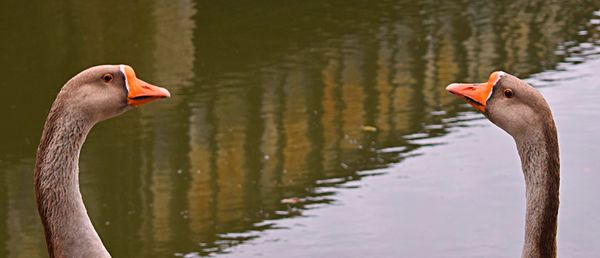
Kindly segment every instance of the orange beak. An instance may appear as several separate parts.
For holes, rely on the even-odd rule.
[[[489,78],[487,83],[472,84],[456,83],[451,84],[446,87],[446,90],[455,95],[464,99],[465,101],[478,110],[484,114],[488,99],[491,97],[494,86],[503,75],[505,73],[500,71],[496,71],[491,74]]]
[[[126,80],[126,85],[128,92],[128,104],[131,106],[138,106],[160,98],[166,98],[170,97],[169,91],[161,87],[155,86],[141,80],[137,78],[134,71],[130,66],[126,65],[120,65],[121,70],[125,76]]]

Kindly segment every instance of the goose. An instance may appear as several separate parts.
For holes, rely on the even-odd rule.
[[[493,123],[513,137],[519,154],[526,187],[526,213],[524,242],[522,252],[522,257],[534,258],[541,257],[545,258],[556,257],[556,245],[557,223],[559,204],[560,165],[557,131],[550,108],[543,96],[536,89],[514,76],[501,71],[497,71],[492,73],[486,83],[474,84],[454,83],[445,88],[451,93],[463,99],[473,107],[481,112]]]
[[[43,128],[41,139],[37,150],[34,174],[34,185],[38,211],[43,225],[49,256],[53,258],[72,257],[111,257],[94,228],[85,208],[79,188],[78,172],[78,162],[80,151],[88,133],[96,123],[119,115],[132,108],[160,98],[170,97],[169,90],[152,85],[137,78],[133,69],[127,65],[102,65],[89,68],[81,72],[68,81],[62,88],[55,99]]]

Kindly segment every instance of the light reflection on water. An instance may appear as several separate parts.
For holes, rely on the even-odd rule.
[[[213,254],[256,237],[256,233],[276,226],[263,222],[302,215],[305,210],[331,204],[336,187],[350,187],[365,176],[376,176],[382,169],[419,153],[415,149],[439,143],[436,138],[474,117],[457,115],[467,109],[442,87],[452,81],[482,81],[491,71],[501,69],[522,76],[562,67],[560,62],[581,62],[594,51],[581,42],[596,43],[598,31],[591,13],[599,7],[588,4],[554,3],[524,1],[486,2],[382,1],[376,4],[339,2],[290,4],[257,3],[213,4],[185,1],[158,1],[142,6],[121,3],[101,2],[45,3],[33,9],[16,4],[1,12],[7,21],[2,26],[7,40],[0,43],[6,51],[0,62],[12,75],[0,84],[8,97],[0,106],[4,121],[0,129],[6,142],[0,146],[0,168],[6,172],[0,179],[0,205],[0,256],[41,256],[46,252],[31,190],[33,158],[43,120],[59,86],[84,67],[99,63],[130,63],[142,79],[167,87],[175,96],[98,125],[89,136],[81,156],[82,188],[90,215],[109,250],[116,257],[168,256],[177,253]],[[292,207],[280,201],[293,196],[304,200]],[[23,12],[31,14],[32,19],[24,20]]]

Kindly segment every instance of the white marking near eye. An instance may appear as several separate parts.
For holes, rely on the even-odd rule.
[[[128,95],[129,93],[129,85],[126,72],[125,69],[125,65],[121,64],[120,66],[119,64],[120,70],[124,76],[125,78],[125,84]]]
[[[487,97],[486,101],[488,101],[492,95],[494,87],[495,87],[497,82],[501,79],[501,77],[505,75],[505,72],[501,71],[497,73],[499,74],[498,75],[492,86],[492,88],[489,93]]]

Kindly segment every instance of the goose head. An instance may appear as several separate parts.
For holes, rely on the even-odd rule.
[[[97,122],[114,117],[132,108],[160,98],[165,98],[170,97],[169,91],[163,88],[152,85],[137,78],[133,68],[127,65],[102,65],[89,68],[83,71],[68,81],[59,93],[55,102],[58,107],[63,107],[63,110],[85,118],[93,122]]]
[[[463,99],[473,107],[481,112],[492,122],[512,136],[516,139],[526,137],[540,127],[545,125],[545,121],[552,119],[549,107],[542,95],[534,88],[518,78],[502,71],[496,71],[491,74],[487,82],[474,84],[470,83],[454,83],[449,85],[446,89],[453,94]]]

